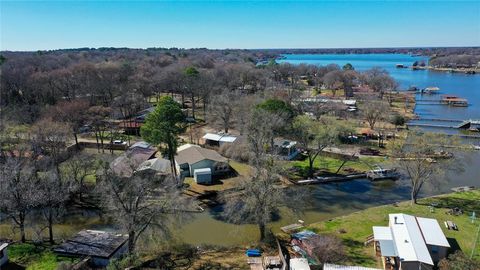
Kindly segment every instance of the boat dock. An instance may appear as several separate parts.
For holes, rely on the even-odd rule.
[[[365,173],[356,173],[358,174],[353,174],[342,176],[322,177],[318,177],[313,179],[309,179],[301,180],[297,181],[296,184],[301,185],[322,184],[339,182],[343,182],[352,180],[356,179],[367,178],[367,174]]]

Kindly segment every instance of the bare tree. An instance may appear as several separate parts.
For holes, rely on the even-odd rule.
[[[104,198],[104,206],[108,213],[129,235],[129,254],[133,254],[138,240],[144,231],[153,224],[157,223],[157,219],[166,214],[175,214],[185,209],[186,203],[184,197],[181,197],[181,191],[172,177],[159,177],[146,172],[136,172],[130,177],[123,177],[110,170],[107,165],[104,170],[101,180],[98,186],[98,191]]]
[[[360,111],[372,130],[375,128],[375,124],[379,121],[381,120],[388,119],[389,105],[382,101],[370,100],[366,100],[362,106],[360,107]]]
[[[410,181],[411,187],[411,201],[412,205],[417,203],[417,199],[424,185],[428,183],[433,185],[438,184],[438,179],[445,175],[446,172],[450,170],[454,171],[463,169],[457,157],[451,159],[445,150],[447,146],[459,146],[458,139],[452,136],[447,136],[442,134],[432,133],[423,133],[417,130],[409,132],[406,142],[401,142],[397,141],[391,144],[391,148],[392,156],[395,157],[395,166],[401,170]]]
[[[376,67],[371,69],[364,72],[363,79],[371,89],[375,92],[379,93],[380,99],[383,99],[385,92],[393,91],[398,87],[398,83],[390,76],[386,70]]]
[[[233,92],[226,90],[220,94],[215,96],[210,103],[210,112],[212,124],[219,127],[223,129],[225,133],[228,133],[230,128],[233,124],[234,118],[234,110],[238,101],[239,95]]]
[[[34,148],[38,152],[45,154],[51,157],[53,164],[58,172],[59,171],[58,166],[62,159],[62,155],[64,154],[69,137],[71,134],[71,128],[63,122],[56,122],[51,119],[42,119],[33,126],[32,131],[33,136],[32,141]]]
[[[224,216],[230,221],[236,223],[245,222],[245,221],[254,223],[258,226],[260,234],[260,240],[263,241],[266,236],[266,226],[272,219],[273,214],[278,213],[280,204],[284,201],[284,194],[279,184],[279,178],[273,162],[264,163],[265,168],[257,168],[254,176],[250,181],[246,181],[240,184],[238,188],[239,195],[223,198],[226,202]]]
[[[83,198],[83,195],[86,191],[85,178],[95,170],[95,165],[96,161],[94,157],[89,155],[83,154],[77,154],[63,163],[62,170],[62,178],[67,181],[73,182],[75,185],[75,191],[78,195],[81,202]]]
[[[314,163],[317,158],[325,148],[335,145],[339,140],[341,135],[346,134],[350,131],[347,127],[337,123],[335,120],[325,117],[321,118],[317,121],[313,120],[307,116],[299,116],[294,120],[293,129],[293,135],[304,149],[308,158],[309,169],[308,172],[308,178],[313,176]]]
[[[17,157],[8,157],[4,163],[0,164],[0,211],[12,219],[13,222],[20,231],[21,242],[26,242],[25,229],[25,224],[27,216],[36,205],[38,195],[37,180],[35,169],[33,164],[29,159],[25,158],[26,153],[21,152]]]
[[[37,186],[39,195],[38,198],[38,205],[47,224],[49,239],[49,243],[54,244],[53,224],[57,222],[59,218],[63,216],[65,204],[69,198],[70,191],[72,187],[71,182],[61,179],[57,172],[55,170],[45,172],[41,175]]]
[[[109,125],[108,118],[111,114],[111,108],[102,106],[93,106],[88,109],[87,114],[87,118],[89,122],[93,127],[97,143],[97,148],[100,152],[100,144],[103,153],[104,151],[104,142],[105,132],[107,132]]]

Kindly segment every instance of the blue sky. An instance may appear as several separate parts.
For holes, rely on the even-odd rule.
[[[130,47],[135,48],[158,47],[169,47],[190,48],[194,47],[221,48],[322,48],[375,47],[451,46],[480,46],[480,1],[368,1],[289,2],[281,1],[265,1],[247,2],[243,1],[173,2],[143,1],[64,1],[44,2],[8,1],[0,0],[1,50],[36,50],[87,47]]]

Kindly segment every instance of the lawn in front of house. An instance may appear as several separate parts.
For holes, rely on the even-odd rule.
[[[455,193],[420,199],[417,205],[411,205],[409,201],[399,203],[398,206],[388,205],[371,208],[327,221],[312,224],[307,228],[321,234],[333,234],[343,239],[346,247],[348,256],[346,257],[345,264],[366,266],[382,268],[380,261],[375,257],[373,247],[370,245],[365,248],[364,243],[367,237],[372,234],[372,226],[388,226],[388,214],[393,213],[403,213],[417,216],[437,219],[440,225],[451,245],[453,250],[460,248],[469,257],[474,246],[474,241],[480,221],[479,219],[472,223],[470,217],[473,211],[480,214],[480,190],[475,191]],[[459,231],[445,229],[444,222],[448,220],[452,221],[457,224]],[[457,216],[449,215],[447,210],[457,207],[464,211],[463,215]],[[479,242],[474,258],[480,261],[480,255]],[[430,205],[433,203],[438,204],[432,212]]]
[[[8,247],[8,251],[9,261],[14,264],[24,267],[28,270],[55,270],[61,262],[66,262],[71,263],[77,261],[76,259],[67,258],[58,256],[51,251],[49,246],[38,246],[28,243],[14,243]]]
[[[355,160],[351,160],[347,161],[338,173],[347,173],[353,170],[355,171],[362,172],[372,169],[374,165],[386,162],[384,157],[362,157]],[[319,156],[314,162],[314,171],[321,170],[328,173],[336,173],[342,164],[343,160],[329,157]],[[308,159],[303,160],[291,161],[285,163],[284,168],[288,170],[290,168],[294,168],[296,171],[296,173],[289,176],[293,179],[298,179],[307,177],[309,168]]]
[[[190,177],[185,178],[184,183],[189,184],[189,190],[199,193],[203,194],[208,191],[223,191],[235,188],[241,181],[248,180],[251,175],[252,168],[248,165],[243,163],[240,163],[236,161],[230,160],[229,164],[234,171],[236,172],[236,176],[227,178],[219,179],[212,185],[207,185],[199,184],[195,183],[194,178]]]

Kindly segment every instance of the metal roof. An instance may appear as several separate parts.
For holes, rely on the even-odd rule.
[[[376,240],[393,240],[392,234],[390,228],[385,226],[373,226],[373,232],[375,241]]]
[[[102,231],[90,230],[82,230],[73,237],[67,240],[54,249],[54,252],[72,256],[91,256],[96,257],[109,258],[120,248],[126,243],[129,235],[115,234]]]
[[[289,260],[290,268],[290,270],[310,270],[309,263],[308,265],[308,260],[304,258],[293,258]]]
[[[423,233],[423,234],[426,244],[447,247],[451,247],[441,228],[437,220],[435,219],[425,218],[421,217],[417,217],[417,220],[420,228]]]
[[[237,137],[232,135],[226,134],[222,134],[206,133],[202,138],[206,140],[216,141],[221,142],[234,142],[237,138]]]
[[[7,243],[0,243],[0,251],[2,251],[7,248],[9,244]]]
[[[422,233],[415,217],[410,215],[402,214],[389,214],[389,220],[393,238],[399,259],[403,261],[419,261],[428,264],[433,265],[433,262],[426,245]]]

